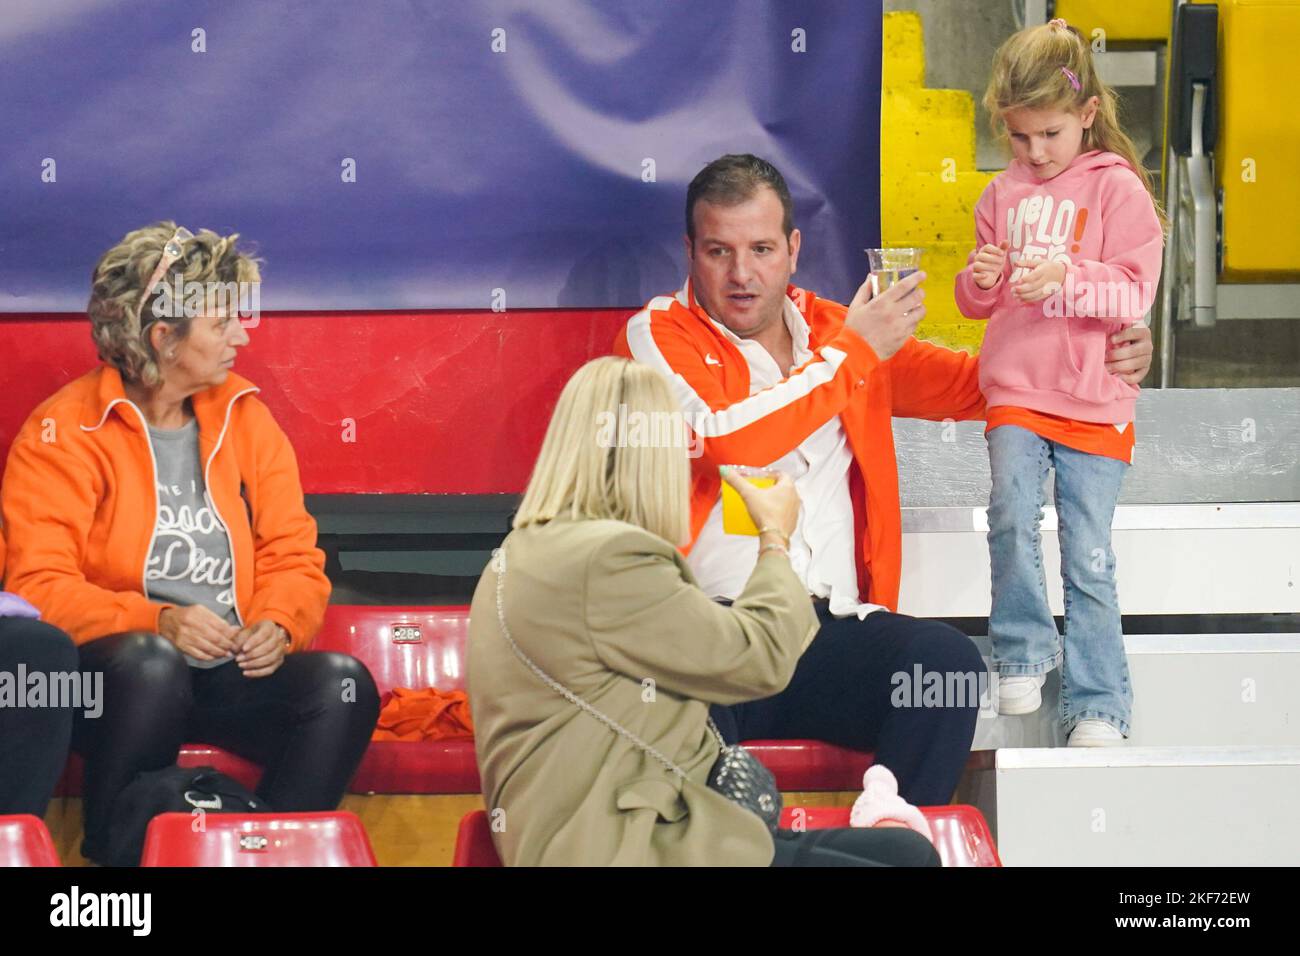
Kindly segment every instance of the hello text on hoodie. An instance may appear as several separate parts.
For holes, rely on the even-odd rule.
[[[1132,421],[1138,390],[1105,369],[1109,335],[1141,320],[1153,303],[1161,269],[1163,233],[1150,195],[1127,161],[1114,153],[1093,151],[1081,154],[1061,173],[1045,182],[1017,159],[988,185],[975,208],[977,245],[1010,243],[1002,276],[990,290],[981,289],[974,281],[971,254],[954,287],[959,309],[969,318],[990,319],[980,354],[980,385],[989,406],[1012,405],[1083,421],[1119,424]],[[1021,256],[1058,260],[1067,266],[1062,288],[1038,303],[1021,303],[1009,288],[1025,271],[1013,265]]]

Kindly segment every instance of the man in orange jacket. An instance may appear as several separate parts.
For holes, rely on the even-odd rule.
[[[719,600],[739,595],[756,559],[757,538],[725,533],[721,515],[719,465],[769,466],[791,473],[802,500],[800,523],[790,542],[791,559],[817,605],[822,627],[802,658],[789,687],[772,698],[713,711],[726,736],[736,739],[813,738],[868,751],[896,774],[904,800],[923,806],[948,803],[968,756],[978,710],[978,692],[916,707],[913,695],[898,695],[899,678],[936,675],[942,688],[978,688],[985,666],[972,641],[946,624],[895,614],[901,573],[901,518],[891,417],[961,420],[983,418],[985,405],[978,387],[978,358],[911,337],[924,312],[921,271],[875,297],[865,282],[847,307],[788,284],[801,250],[788,187],[776,167],[753,155],[727,155],[707,165],[687,188],[685,248],[691,275],[677,295],[657,297],[628,321],[614,351],[660,369],[671,381],[700,449],[692,464],[690,564],[700,586]],[[1108,355],[1112,372],[1136,383],[1150,366],[1150,334],[1139,326],[1122,333],[1128,343]]]

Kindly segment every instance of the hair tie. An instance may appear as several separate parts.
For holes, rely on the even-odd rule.
[[[1048,25],[1052,27],[1064,30],[1068,30],[1069,28],[1067,21],[1062,18],[1055,18],[1050,21]]]
[[[1060,69],[1069,81],[1073,89],[1077,92],[1081,92],[1081,84],[1076,74],[1066,67],[1062,66]]]

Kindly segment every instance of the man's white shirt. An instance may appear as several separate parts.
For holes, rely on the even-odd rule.
[[[854,459],[838,414],[820,427],[791,452],[774,462],[728,462],[724,464],[764,466],[785,472],[793,478],[801,503],[800,516],[789,546],[791,565],[812,596],[829,599],[829,611],[837,617],[865,616],[883,607],[860,602],[856,570],[853,508],[847,478]],[[700,587],[712,597],[738,598],[757,560],[759,543],[756,536],[727,534],[723,531],[721,498],[715,503],[687,559]],[[762,345],[739,337],[711,318],[715,327],[738,348],[749,366],[751,395],[779,383],[787,375]],[[807,323],[789,298],[784,300],[783,317],[792,337],[795,368],[812,359]]]

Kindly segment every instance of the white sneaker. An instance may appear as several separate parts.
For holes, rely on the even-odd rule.
[[[1083,719],[1078,722],[1070,734],[1067,746],[1072,747],[1104,747],[1121,745],[1124,741],[1124,737],[1120,730],[1102,719]]]
[[[1003,715],[1023,715],[1032,713],[1038,710],[1042,703],[1041,689],[1045,681],[1045,675],[1031,675],[1000,677],[998,681],[998,712]]]

